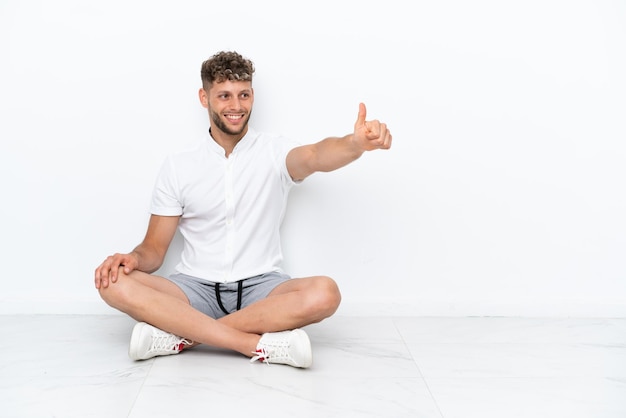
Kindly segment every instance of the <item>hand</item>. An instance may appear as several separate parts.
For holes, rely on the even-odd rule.
[[[98,289],[108,287],[110,283],[115,283],[117,280],[120,267],[122,267],[124,274],[128,274],[137,268],[138,262],[136,255],[132,253],[126,254],[115,253],[114,255],[107,257],[103,263],[95,270],[95,287]]]
[[[378,149],[389,149],[391,146],[392,136],[385,123],[382,123],[377,120],[370,121],[366,121],[366,109],[365,104],[360,103],[358,116],[354,128],[353,140],[362,150],[367,151]]]

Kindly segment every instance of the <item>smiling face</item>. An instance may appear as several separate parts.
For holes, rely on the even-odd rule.
[[[199,92],[201,104],[208,110],[211,125],[211,132],[214,137],[224,135],[240,139],[246,134],[254,99],[254,93],[250,81],[227,81],[218,82],[211,84],[208,89],[201,88]]]

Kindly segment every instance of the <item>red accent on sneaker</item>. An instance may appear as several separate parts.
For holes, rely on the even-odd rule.
[[[266,358],[261,356],[259,356],[258,360],[261,362],[265,362]],[[263,350],[256,350],[256,353],[263,354]]]

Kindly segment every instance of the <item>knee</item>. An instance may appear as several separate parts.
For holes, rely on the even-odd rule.
[[[129,287],[128,285],[130,280],[128,275],[123,274],[120,268],[119,276],[115,282],[109,282],[107,287],[101,286],[98,290],[101,298],[109,305],[115,308],[120,308],[127,305],[130,300],[132,300]]]
[[[332,278],[325,276],[321,276],[317,278],[315,286],[316,291],[314,292],[311,305],[313,310],[318,313],[320,320],[328,317],[335,313],[339,306],[341,301],[341,294],[338,285]]]

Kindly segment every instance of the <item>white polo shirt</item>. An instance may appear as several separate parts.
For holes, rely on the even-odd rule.
[[[166,159],[157,178],[152,198],[151,211],[154,215],[181,216],[179,228],[184,241],[181,260],[175,269],[181,273],[216,282],[232,282],[272,271],[280,271],[283,258],[280,240],[280,225],[284,216],[289,191],[295,183],[289,175],[286,166],[286,153],[300,144],[283,137],[249,130],[226,159],[224,149],[215,142],[209,134],[201,143],[187,150],[173,154]]]

